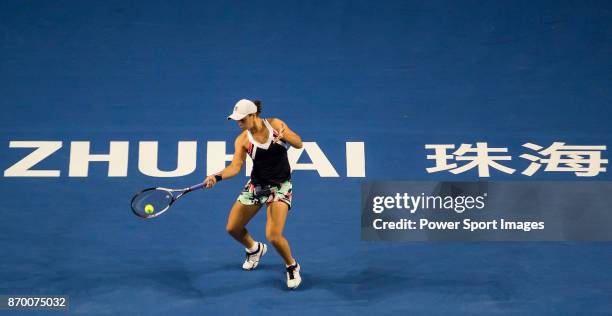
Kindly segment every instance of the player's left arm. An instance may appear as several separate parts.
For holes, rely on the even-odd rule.
[[[302,148],[302,140],[300,136],[288,127],[286,123],[281,120],[277,118],[272,118],[268,120],[272,126],[278,133],[278,135],[275,141],[281,139],[287,142],[292,146],[298,149]]]

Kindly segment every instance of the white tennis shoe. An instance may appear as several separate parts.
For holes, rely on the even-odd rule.
[[[287,283],[287,287],[290,289],[295,289],[300,285],[302,280],[300,274],[300,266],[296,261],[292,266],[286,267]]]
[[[263,256],[267,251],[267,245],[263,243],[259,242],[257,242],[257,248],[255,251],[251,252],[246,251],[246,257],[245,261],[241,267],[245,270],[251,270],[255,269],[258,265],[259,262]]]

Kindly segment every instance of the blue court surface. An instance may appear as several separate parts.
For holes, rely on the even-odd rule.
[[[606,1],[181,1],[1,1],[0,5],[0,164],[6,175],[0,177],[0,295],[69,295],[69,310],[26,312],[32,314],[119,315],[351,315],[378,314],[435,315],[612,315],[612,244],[605,242],[392,242],[361,240],[360,184],[373,180],[480,180],[474,170],[460,174],[425,172],[433,163],[423,145],[485,142],[517,152],[526,141],[546,146],[557,140],[571,144],[612,146],[612,2]],[[224,231],[229,208],[248,179],[245,172],[208,190],[193,192],[155,220],[141,220],[132,214],[128,203],[135,192],[150,186],[185,187],[205,179],[213,142],[226,142],[227,155],[233,153],[233,139],[240,131],[236,123],[225,119],[240,98],[262,99],[264,116],[280,117],[306,141],[316,143],[338,176],[322,176],[315,170],[293,170],[294,200],[284,233],[302,267],[303,285],[295,291],[286,290],[283,262],[272,247],[256,271],[241,271],[245,250]],[[152,177],[139,172],[139,141],[159,142],[158,169],[173,170],[177,163],[178,141],[197,142],[197,169],[181,177]],[[89,142],[91,154],[108,154],[110,142],[129,142],[126,175],[109,177],[109,162],[90,162],[86,176],[71,176],[73,142]],[[60,170],[53,176],[7,176],[5,171],[36,148],[10,148],[14,141],[60,141],[62,146],[31,170]],[[609,171],[590,178],[540,172],[530,178],[519,173],[527,164],[515,158],[512,166],[520,171],[512,175],[493,170],[490,180],[532,180],[611,181]],[[348,175],[347,142],[364,143],[365,175]],[[260,212],[248,227],[257,240],[264,240],[265,212]],[[309,164],[313,157],[303,153],[298,162]]]

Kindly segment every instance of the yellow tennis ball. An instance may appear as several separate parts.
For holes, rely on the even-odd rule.
[[[149,204],[147,204],[144,209],[147,214],[152,214],[154,210],[154,209],[153,205]]]

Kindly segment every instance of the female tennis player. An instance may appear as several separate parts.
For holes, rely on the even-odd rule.
[[[302,148],[302,139],[278,118],[261,118],[261,101],[244,100],[237,101],[232,114],[227,118],[237,121],[239,126],[243,131],[237,137],[235,141],[235,151],[232,162],[224,169],[216,174],[208,176],[204,181],[205,187],[210,188],[223,179],[227,179],[236,176],[240,171],[247,154],[253,159],[253,167],[250,179],[231,208],[227,224],[227,231],[235,239],[246,247],[246,259],[241,267],[246,270],[252,270],[256,268],[259,262],[268,249],[266,244],[254,240],[245,227],[263,204],[267,205],[266,239],[270,242],[285,261],[288,288],[293,289],[297,288],[301,283],[300,266],[292,255],[288,242],[283,235],[283,231],[289,209],[291,208],[292,194],[291,171],[287,155],[287,150],[290,145],[296,148]]]

